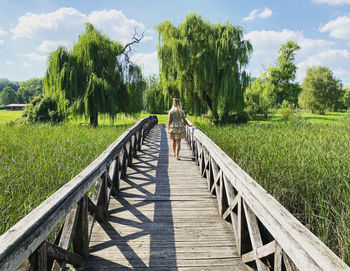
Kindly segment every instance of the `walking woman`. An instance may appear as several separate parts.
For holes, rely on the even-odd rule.
[[[177,99],[173,98],[173,102],[172,107],[169,111],[168,116],[168,130],[169,136],[173,141],[173,154],[176,159],[179,160],[179,155],[181,144],[181,139],[186,137],[186,134],[185,125],[191,127],[194,125],[190,125],[187,121],[185,117],[185,114],[181,107],[181,103],[179,99]]]

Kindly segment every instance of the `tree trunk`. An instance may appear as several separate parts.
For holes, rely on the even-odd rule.
[[[99,126],[98,125],[98,114],[97,112],[95,113],[91,113],[90,116],[90,125],[94,126],[95,127]]]

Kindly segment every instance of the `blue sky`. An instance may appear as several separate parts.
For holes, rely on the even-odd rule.
[[[84,22],[89,21],[111,38],[125,43],[129,41],[135,28],[140,32],[145,32],[145,37],[141,43],[134,47],[133,61],[143,66],[145,76],[158,72],[158,63],[156,50],[157,36],[152,28],[166,19],[178,26],[189,12],[195,12],[212,23],[216,23],[228,21],[235,25],[243,26],[246,39],[250,39],[254,50],[247,69],[252,76],[257,76],[267,68],[269,64],[275,65],[279,47],[288,40],[295,40],[302,48],[297,54],[295,62],[298,68],[297,80],[301,82],[305,76],[307,67],[321,65],[329,66],[337,78],[342,80],[345,86],[350,86],[350,0],[295,0],[291,1],[263,0],[236,1],[232,0],[201,1],[193,0],[166,1],[156,0],[94,0],[58,0],[54,1],[42,0],[0,0],[0,78],[6,78],[17,81],[26,80],[33,77],[44,77],[48,52],[62,45],[70,48],[83,29]]]

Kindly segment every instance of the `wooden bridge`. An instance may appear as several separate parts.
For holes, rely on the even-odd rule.
[[[85,169],[4,234],[0,238],[0,270],[64,270],[68,267],[72,270],[268,270],[350,270],[348,266],[343,262],[272,197],[231,160],[226,154],[197,128],[187,128],[187,143],[183,140],[180,161],[174,159],[164,125],[157,125],[157,117],[151,116],[140,121],[130,128],[93,162]]]

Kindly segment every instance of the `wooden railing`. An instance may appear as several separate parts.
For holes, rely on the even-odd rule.
[[[260,271],[271,270],[277,271],[286,270],[323,270],[327,271],[344,270],[350,270],[350,268],[292,215],[245,172],[224,152],[202,132],[195,128],[186,127],[186,138],[192,150],[200,170],[201,175],[207,179],[208,189],[217,197],[219,212],[224,219],[232,223],[233,230],[241,258],[247,264]]]
[[[157,118],[153,115],[138,121],[135,125],[128,129],[95,160],[90,165],[46,200],[29,214],[0,237],[0,270],[15,270],[19,267],[23,270],[65,270],[65,264],[79,265],[88,254],[88,246],[90,237],[95,220],[103,221],[107,213],[110,195],[118,192],[120,180],[125,176],[127,167],[132,164],[132,158],[135,157],[145,137],[149,131],[157,122]],[[48,236],[61,222],[65,218],[64,222],[54,243],[50,243],[46,240]],[[92,195],[89,199],[89,189],[94,186]]]

